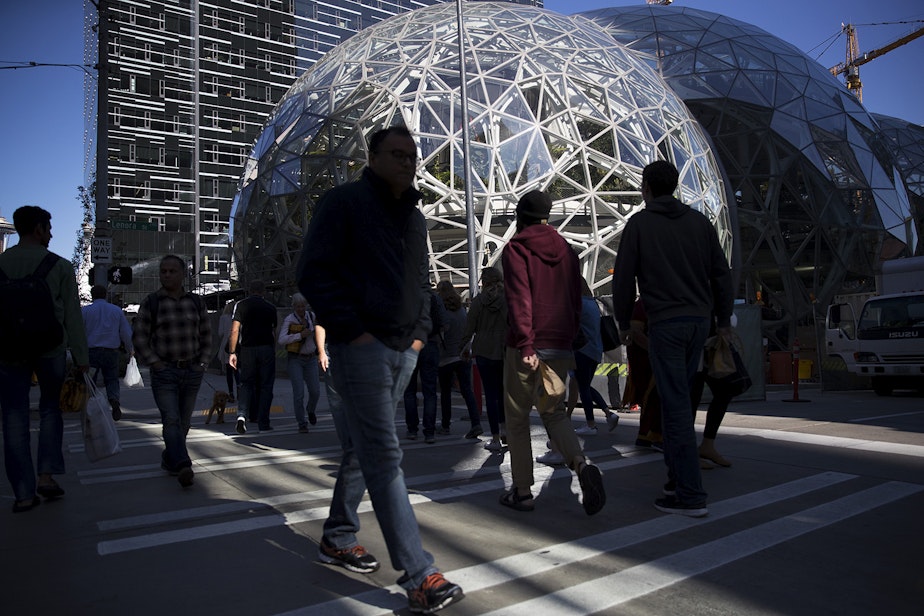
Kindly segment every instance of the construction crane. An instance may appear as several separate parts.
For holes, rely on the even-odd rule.
[[[846,61],[828,69],[835,77],[845,73],[846,86],[862,103],[862,85],[859,74],[859,66],[864,64],[919,37],[924,36],[924,25],[884,46],[861,55],[859,51],[858,39],[855,24],[842,24],[842,32],[847,35]],[[865,25],[884,25],[890,23],[924,23],[924,19],[908,22],[883,22],[879,24],[862,24]]]

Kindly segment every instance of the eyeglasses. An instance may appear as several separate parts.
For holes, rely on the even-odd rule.
[[[389,154],[396,160],[401,163],[408,162],[415,163],[417,159],[417,155],[416,152],[411,153],[397,149],[389,150]]]

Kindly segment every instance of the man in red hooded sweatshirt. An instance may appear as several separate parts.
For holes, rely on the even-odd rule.
[[[530,489],[534,482],[529,415],[533,406],[537,409],[552,443],[579,477],[586,514],[592,515],[601,510],[605,502],[601,472],[585,458],[572,425],[564,410],[564,383],[568,371],[574,368],[573,343],[578,332],[581,307],[581,278],[577,256],[561,235],[547,224],[552,202],[547,193],[535,190],[521,196],[516,208],[517,232],[504,249],[502,259],[505,278],[508,319],[504,368],[505,412],[513,485],[500,499],[501,504],[520,511],[534,510],[534,502]]]

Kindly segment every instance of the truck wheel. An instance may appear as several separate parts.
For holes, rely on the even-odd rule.
[[[893,388],[890,382],[886,379],[882,377],[873,377],[872,382],[872,386],[875,393],[880,396],[892,396]]]

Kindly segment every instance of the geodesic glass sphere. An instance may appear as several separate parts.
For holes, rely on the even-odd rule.
[[[666,82],[683,100],[715,143],[715,152],[737,198],[736,246],[741,252],[741,296],[754,301],[757,291],[772,301],[773,309],[765,311],[765,323],[781,323],[777,332],[765,332],[783,348],[788,348],[795,322],[810,321],[815,306],[826,306],[837,292],[860,291],[872,284],[881,260],[912,254],[919,241],[911,217],[908,195],[876,123],[858,100],[824,68],[792,45],[755,26],[715,13],[687,7],[642,5],[600,9],[581,13],[662,73]]]
[[[583,271],[591,286],[608,293],[609,272],[626,219],[641,206],[640,183],[642,166],[658,158],[672,161],[680,171],[679,198],[706,214],[716,227],[727,254],[732,251],[725,188],[706,134],[656,73],[591,22],[518,4],[464,3],[468,115],[463,117],[455,3],[439,4],[390,18],[355,35],[333,50],[297,81],[273,111],[247,163],[234,211],[234,247],[242,278],[259,277],[278,287],[295,288],[294,271],[304,232],[317,199],[331,187],[357,179],[365,163],[367,139],[374,131],[395,124],[407,125],[418,141],[421,155],[416,186],[426,195],[420,207],[428,220],[432,278],[467,286],[469,269],[465,189],[470,189],[474,211],[475,271],[497,262],[504,244],[515,232],[515,204],[521,195],[536,188],[549,191],[555,203],[549,220],[580,253]],[[463,155],[462,130],[470,136],[469,180]]]

